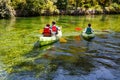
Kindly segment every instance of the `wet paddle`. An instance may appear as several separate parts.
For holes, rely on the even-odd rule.
[[[76,27],[75,30],[77,31],[81,31],[83,29],[79,27]]]
[[[39,32],[40,33],[42,34],[43,33],[43,29],[40,29]]]
[[[59,40],[59,42],[64,43],[66,43],[68,41],[64,38],[62,36]]]

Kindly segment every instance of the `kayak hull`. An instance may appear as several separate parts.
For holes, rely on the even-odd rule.
[[[59,38],[55,36],[49,37],[45,37],[41,36],[40,39],[40,46],[44,46],[52,44],[58,41],[59,39]]]
[[[95,36],[95,34],[94,33],[90,34],[87,34],[84,32],[81,34],[84,39],[89,41],[93,39]]]
[[[50,37],[44,37],[42,34],[39,39],[40,43],[40,46],[44,46],[52,44],[56,42],[62,37],[62,33],[61,30],[59,30],[57,35],[54,35]]]

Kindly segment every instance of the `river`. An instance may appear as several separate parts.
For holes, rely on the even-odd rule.
[[[0,80],[120,80],[120,26],[120,15],[95,15],[91,16],[89,15],[87,16],[49,16],[33,17],[29,18],[19,17],[8,20],[4,19],[0,20],[0,72]],[[62,26],[62,30],[63,34],[62,38],[68,41],[64,43],[59,41],[51,45],[46,46],[38,48],[35,47],[35,43],[39,40],[40,31],[47,23],[51,24],[52,21],[56,21],[57,26]],[[87,41],[83,39],[80,35],[82,31],[86,27],[88,23],[91,23],[96,35],[94,39],[91,41]],[[81,30],[76,30],[76,28],[80,28]]]

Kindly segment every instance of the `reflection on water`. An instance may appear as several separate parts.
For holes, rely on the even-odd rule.
[[[69,24],[69,26],[68,25],[68,16],[64,17],[61,17],[56,20],[58,20],[58,24],[65,25],[63,24],[67,25],[63,28],[64,33],[63,36],[67,41],[66,43],[60,43],[59,41],[51,45],[38,48],[40,47],[37,44],[37,42],[38,38],[36,38],[37,30],[40,28],[30,26],[31,24],[36,25],[31,23],[30,25],[25,23],[10,30],[7,34],[2,32],[7,32],[2,28],[4,27],[0,28],[1,32],[0,45],[1,43],[2,47],[0,46],[1,59],[0,60],[1,61],[0,66],[0,80],[52,80],[120,80],[120,35],[119,30],[116,30],[114,26],[113,28],[107,27],[105,27],[105,25],[107,21],[105,19],[110,20],[107,16],[101,20],[97,18],[88,19],[87,21],[89,21],[94,24],[92,25],[95,26],[99,26],[100,30],[98,32],[96,29],[96,37],[91,41],[87,41],[83,39],[80,35],[80,32],[76,32],[74,31],[76,26],[75,24],[74,27],[69,27],[70,26],[74,24]],[[71,22],[72,22],[71,18],[72,18],[77,25],[77,26],[83,23],[84,22],[83,26],[84,25],[88,24],[87,23],[86,21],[81,22],[81,21],[86,19],[86,17],[76,18],[69,17]],[[104,27],[106,28],[105,30],[110,28],[111,30],[110,31],[112,32],[101,32]],[[22,20],[16,20],[14,25],[20,24]],[[44,21],[41,22],[42,26],[46,21],[44,16],[44,18],[45,22]],[[113,17],[117,22],[118,18]],[[105,21],[105,23],[100,23],[101,21]],[[38,23],[40,22],[35,22],[34,19],[32,22]],[[119,27],[115,27],[118,29],[119,29]],[[118,24],[113,25],[117,26]],[[97,28],[99,27],[95,27],[93,28]],[[113,24],[114,22],[111,21]],[[27,23],[29,22],[28,20]],[[21,27],[24,26],[26,27]],[[69,30],[68,27],[70,28]]]

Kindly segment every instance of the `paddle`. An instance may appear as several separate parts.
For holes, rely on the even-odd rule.
[[[42,34],[43,33],[43,29],[40,29],[39,32],[40,33]]]
[[[68,41],[64,38],[62,36],[59,40],[59,42],[64,43],[66,43]]]
[[[68,42],[67,41],[65,38],[61,37],[59,40],[59,42],[64,43]],[[62,29],[62,25],[60,28],[61,31]],[[62,36],[62,30],[61,33],[60,35]]]
[[[68,41],[64,38],[62,37],[58,40],[61,42],[66,43]],[[81,31],[83,29],[79,27],[76,27],[75,30],[77,31]]]
[[[76,27],[75,30],[77,31],[81,31],[83,29],[79,27]]]

